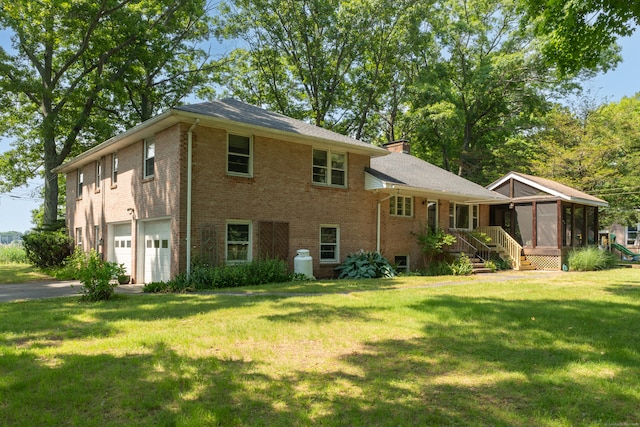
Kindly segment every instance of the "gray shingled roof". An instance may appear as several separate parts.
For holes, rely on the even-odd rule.
[[[393,152],[386,156],[371,159],[371,167],[366,171],[378,179],[392,185],[394,184],[413,188],[419,191],[431,192],[435,194],[446,194],[465,198],[471,201],[499,201],[508,202],[508,198],[495,192],[411,155]]]
[[[264,128],[282,131],[309,137],[344,143],[374,150],[378,147],[350,137],[280,114],[257,107],[231,98],[226,99],[175,107],[176,110],[198,114]],[[379,153],[384,154],[381,148]]]

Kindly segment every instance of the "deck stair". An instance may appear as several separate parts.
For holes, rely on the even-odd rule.
[[[488,267],[487,267],[485,262],[479,258],[470,258],[470,260],[473,266],[473,269],[472,274],[494,273],[495,271]]]
[[[478,227],[476,231],[484,233],[492,239],[488,246],[491,252],[498,254],[502,259],[510,259],[512,263],[512,268],[519,271],[524,270],[535,270],[536,268],[523,254],[523,247],[505,231],[502,227],[496,226],[486,226],[484,227]]]

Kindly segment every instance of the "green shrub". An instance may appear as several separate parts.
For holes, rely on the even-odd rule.
[[[491,269],[492,272],[496,272],[498,269],[498,268],[495,262],[490,260],[485,262],[485,267]]]
[[[452,275],[453,273],[452,269],[450,264],[444,261],[439,261],[437,262],[432,262],[428,265],[427,269],[422,271],[423,275],[428,276],[445,276]]]
[[[186,272],[177,275],[166,283],[155,283],[147,285],[143,288],[143,292],[183,292],[187,291],[248,286],[254,286],[272,283],[290,282],[294,276],[289,270],[287,265],[283,260],[268,259],[253,261],[249,263],[237,264],[228,264],[217,267],[212,267],[205,265],[194,265],[191,270],[191,275],[187,277]]]
[[[511,258],[507,256],[505,259],[501,258],[498,254],[492,252],[491,254],[490,261],[491,262],[495,265],[496,269],[497,270],[501,271],[502,270],[508,270],[513,268]]]
[[[73,241],[72,238],[62,231],[33,231],[23,235],[23,243],[28,261],[39,268],[57,267],[63,265],[64,260],[71,254],[71,249]]]
[[[432,230],[428,227],[426,227],[418,233],[414,233],[420,247],[420,249],[424,256],[426,265],[430,265],[436,257],[444,252],[444,247],[452,244],[456,242],[456,237],[445,232],[441,229]]]
[[[591,271],[600,270],[612,267],[616,261],[613,255],[596,247],[590,247],[586,248],[573,250],[568,254],[568,266],[570,270],[577,271]]]
[[[16,244],[11,244],[7,245],[0,245],[0,264],[19,263],[27,263],[28,261],[24,247]]]
[[[167,282],[152,282],[144,284],[143,288],[143,292],[148,293],[158,293],[169,292],[169,286]]]
[[[348,278],[352,279],[367,278],[392,277],[396,276],[396,271],[386,258],[377,252],[362,252],[355,253],[348,255],[342,264],[334,269],[339,272],[339,278]]]
[[[454,261],[451,265],[451,270],[452,268],[453,275],[468,275],[472,274],[473,270],[473,265],[469,258],[466,254],[462,253],[458,259]]]
[[[82,284],[83,298],[90,301],[100,301],[110,299],[113,295],[118,284],[116,278],[125,272],[122,264],[102,260],[100,256],[93,248],[89,253],[85,253],[83,258],[81,251],[76,251],[73,260],[74,264],[78,269],[78,278]]]

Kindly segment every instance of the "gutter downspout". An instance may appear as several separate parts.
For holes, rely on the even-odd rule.
[[[393,194],[378,200],[377,203],[377,213],[376,236],[376,252],[380,254],[381,246],[381,235],[380,237],[381,231],[381,202],[385,201],[395,196],[394,194]],[[399,194],[399,189],[398,192]]]
[[[188,131],[188,142],[187,165],[187,202],[186,211],[187,209],[186,218],[186,271],[187,279],[190,279],[191,265],[191,245],[192,199],[192,166],[193,146],[192,133],[201,120],[197,118]]]

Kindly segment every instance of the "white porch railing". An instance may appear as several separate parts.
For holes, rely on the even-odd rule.
[[[500,226],[486,226],[482,227],[478,227],[476,231],[482,232],[491,238],[491,244],[495,244],[497,249],[506,253],[511,259],[513,264],[512,266],[514,270],[520,270],[522,249],[522,246],[514,239]]]

